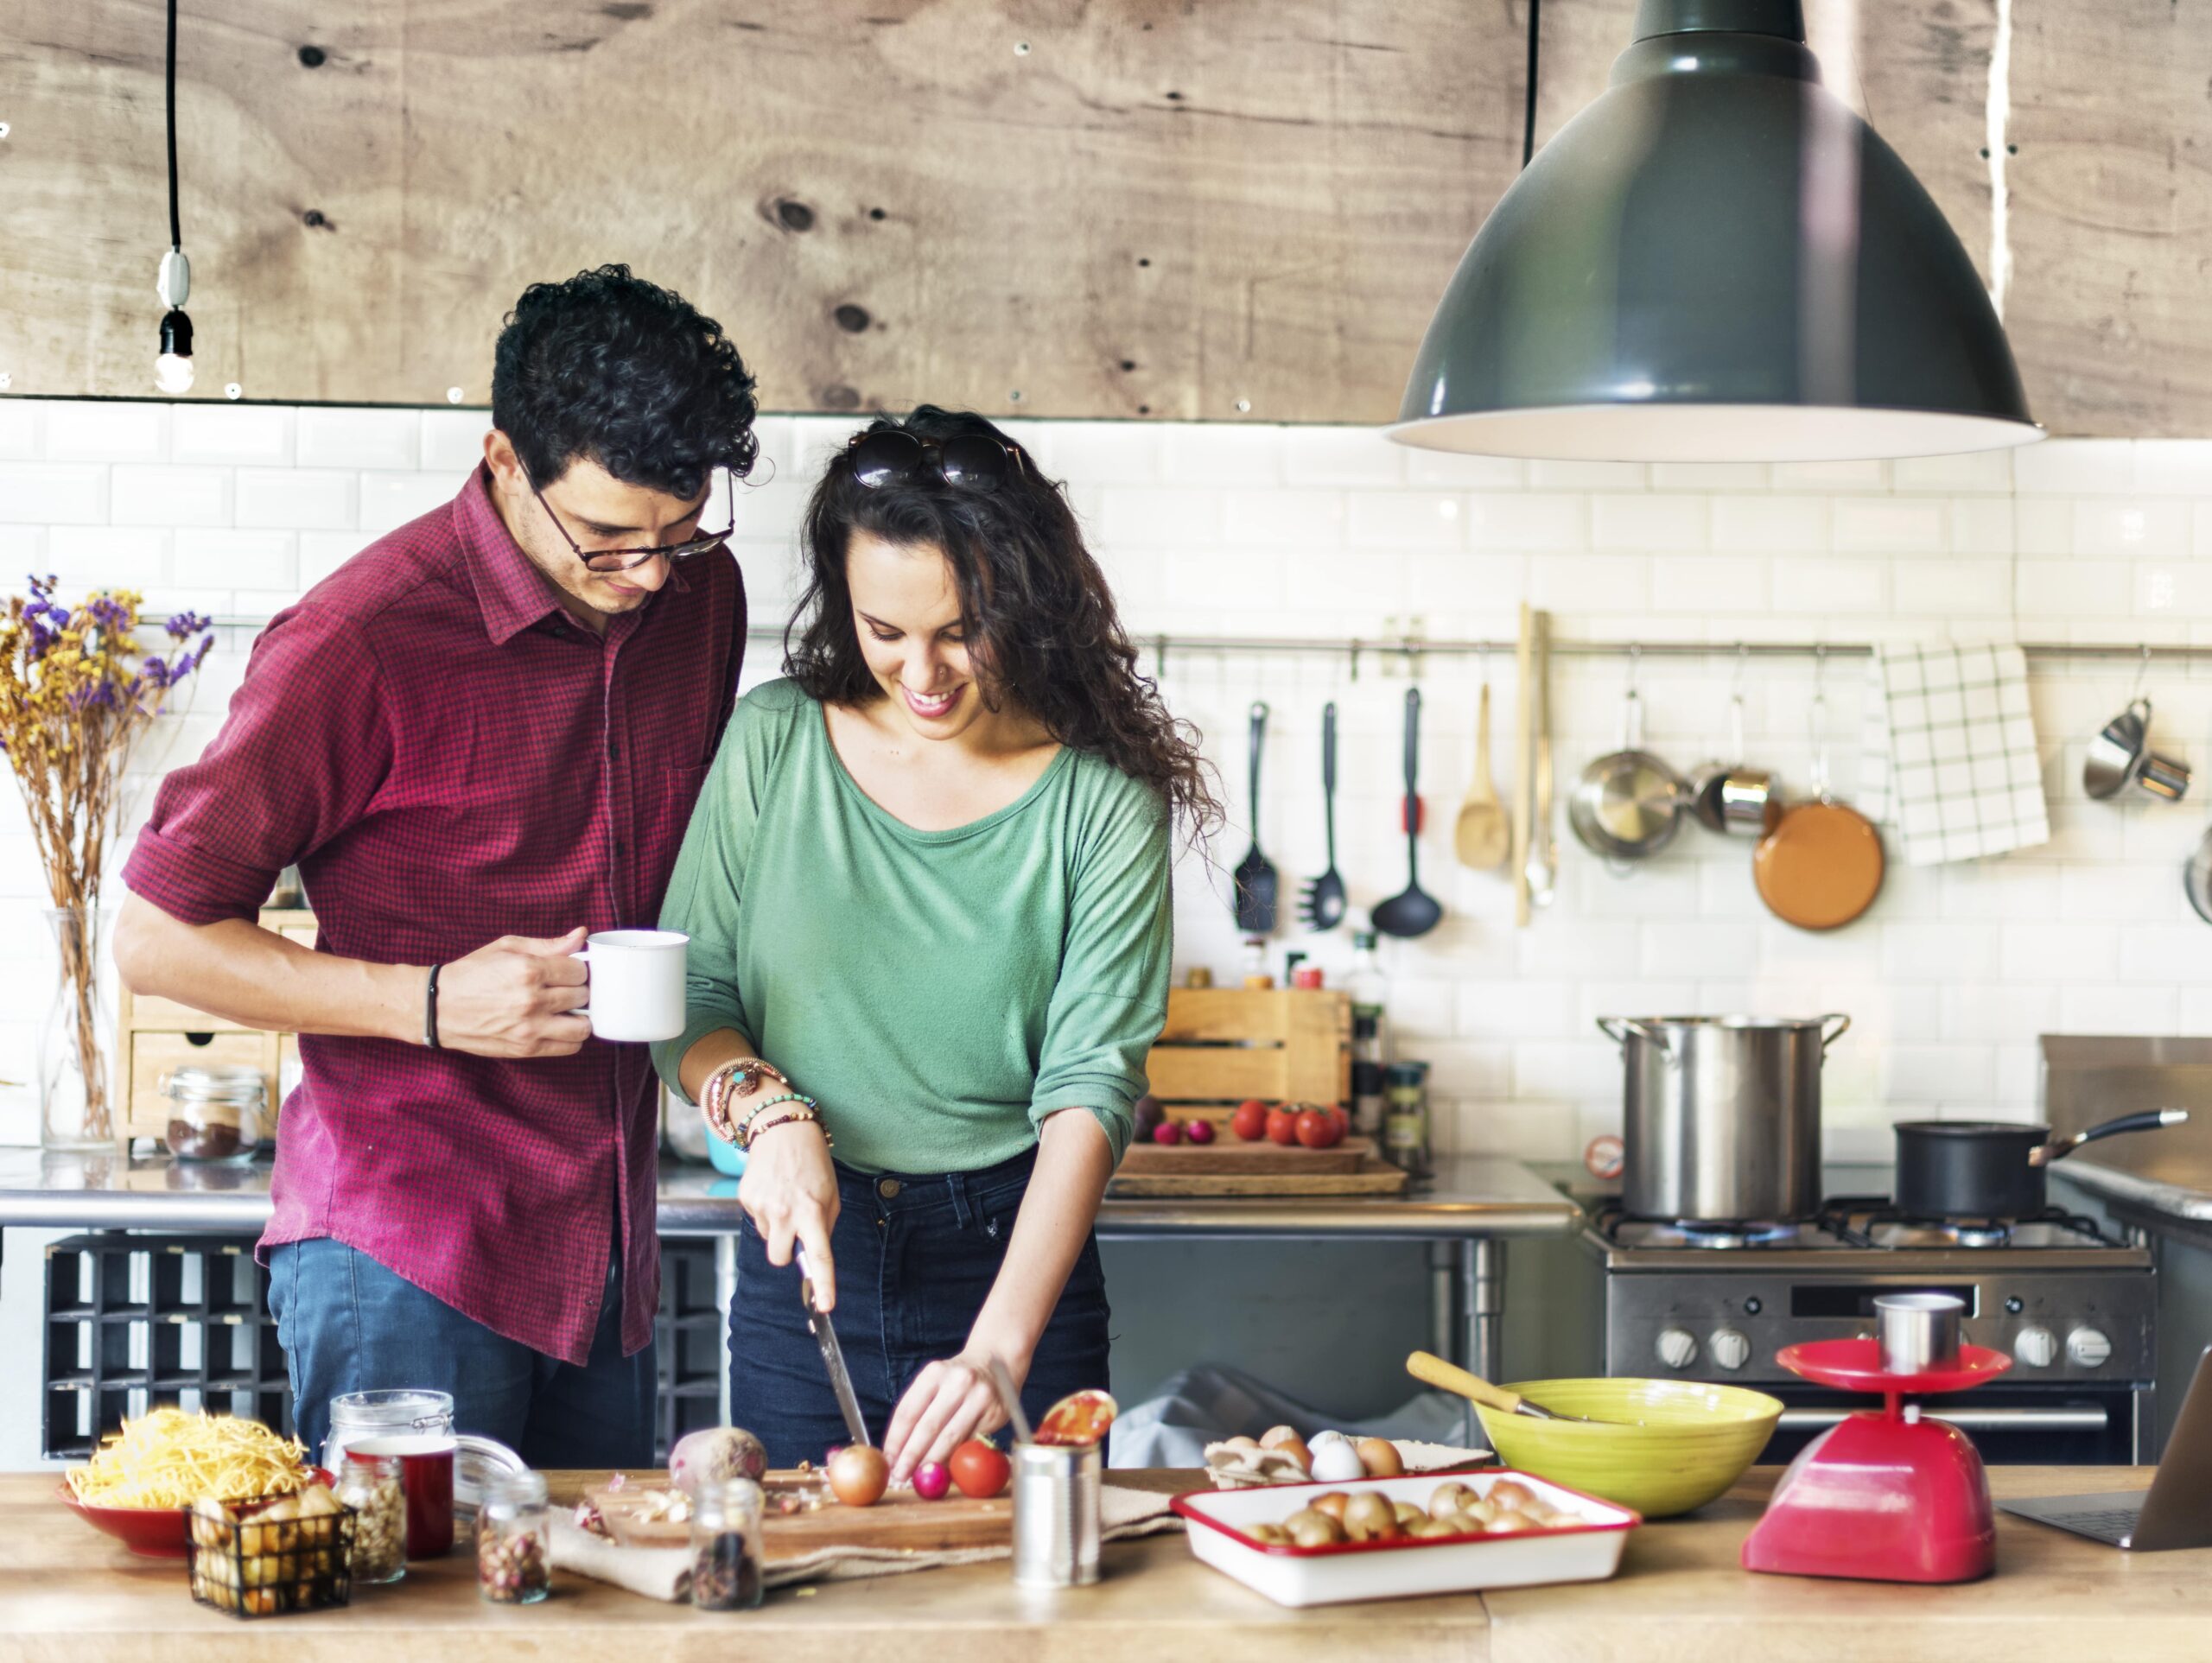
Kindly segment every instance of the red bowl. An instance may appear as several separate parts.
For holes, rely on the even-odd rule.
[[[98,1506],[79,1501],[66,1481],[56,1486],[56,1498],[96,1528],[120,1540],[130,1552],[144,1557],[181,1559],[187,1556],[188,1539],[188,1509],[177,1507],[150,1507]],[[321,1468],[308,1469],[311,1482],[327,1488],[332,1484],[332,1476]]]

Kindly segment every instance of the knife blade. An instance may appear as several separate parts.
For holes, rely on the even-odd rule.
[[[869,1446],[871,1443],[859,1409],[842,1348],[828,1315],[818,1309],[814,1296],[813,1279],[804,1247],[796,1249],[796,1261],[801,1275],[801,1295],[810,1330],[816,1337],[834,1393],[851,1439],[855,1445]]]

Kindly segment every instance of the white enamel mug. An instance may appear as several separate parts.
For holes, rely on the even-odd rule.
[[[589,966],[588,1002],[576,1008],[589,1018],[594,1037],[615,1042],[649,1042],[677,1038],[684,1029],[687,1007],[685,971],[689,936],[675,931],[638,929],[597,932],[588,936],[587,948],[573,955]]]

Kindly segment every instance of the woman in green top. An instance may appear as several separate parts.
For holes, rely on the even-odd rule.
[[[982,418],[925,407],[857,434],[815,490],[804,525],[809,580],[782,680],[740,701],[686,837],[661,922],[692,936],[687,1030],[654,1050],[663,1078],[747,1148],[739,1289],[731,1323],[733,1412],[784,1466],[849,1440],[801,1308],[795,1245],[836,1322],[870,1435],[880,1439],[897,1480],[1002,1422],[987,1362],[1003,1361],[1033,1415],[1067,1390],[1107,1385],[1107,1308],[1092,1226],[1103,1189],[1131,1133],[1146,1054],[1163,1023],[1170,956],[1170,821],[1202,831],[1217,816],[1190,731],[1169,716],[1138,663],[1065,496],[1019,447]]]

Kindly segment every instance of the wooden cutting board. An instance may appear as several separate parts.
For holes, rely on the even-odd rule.
[[[827,1547],[863,1547],[925,1552],[1009,1546],[1014,1507],[1010,1492],[988,1500],[968,1499],[955,1489],[938,1501],[924,1501],[910,1491],[893,1493],[866,1508],[849,1507],[827,1498],[818,1508],[786,1514],[774,1510],[778,1496],[827,1495],[819,1476],[785,1471],[768,1473],[765,1485],[770,1498],[763,1525],[765,1556],[769,1563],[801,1558]],[[598,1508],[617,1541],[626,1546],[688,1546],[690,1524],[637,1517],[645,1495],[667,1485],[654,1483],[588,1490],[586,1497]]]
[[[1402,1193],[1409,1179],[1402,1170],[1372,1152],[1370,1144],[1355,1170],[1319,1171],[1294,1168],[1255,1174],[1218,1173],[1141,1166],[1133,1173],[1127,1159],[1108,1187],[1109,1196],[1131,1198],[1388,1196]]]
[[[1338,1175],[1356,1173],[1375,1152],[1372,1139],[1348,1136],[1341,1144],[1323,1150],[1281,1146],[1268,1141],[1246,1142],[1231,1139],[1206,1145],[1131,1143],[1118,1170],[1122,1177],[1237,1176],[1242,1177]]]

